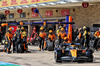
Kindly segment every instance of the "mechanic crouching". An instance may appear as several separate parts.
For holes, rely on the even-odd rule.
[[[54,35],[52,30],[49,31],[48,40],[51,42],[53,42],[53,47],[54,47],[55,35],[55,33]]]
[[[39,42],[39,51],[41,51],[41,45],[42,47],[43,52],[44,50],[44,43],[46,34],[43,27],[40,28],[39,40],[40,44]]]
[[[94,43],[93,49],[94,48],[95,50],[99,50],[97,48],[97,43],[100,38],[100,27],[98,32],[97,30],[94,35],[95,38]]]
[[[5,35],[6,42],[4,43],[6,43],[7,53],[10,53],[11,46],[13,34],[12,33],[12,28],[9,28],[7,33]],[[4,50],[5,50],[5,49],[4,48]]]

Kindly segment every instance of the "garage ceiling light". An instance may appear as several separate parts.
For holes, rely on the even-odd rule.
[[[4,10],[8,10],[8,8],[4,7],[6,8],[1,8]]]
[[[94,1],[92,0],[63,0],[66,1],[74,3],[77,2],[88,1]]]
[[[33,4],[29,5],[29,7],[38,7],[38,5],[36,4]]]
[[[49,2],[51,3],[47,3],[47,5],[56,5],[56,3],[54,2]]]
[[[42,6],[46,6],[46,4],[44,3],[42,4],[38,4],[36,5]]]
[[[30,5],[28,6],[30,7],[34,7],[34,5],[32,4]]]
[[[16,9],[23,8],[20,6],[15,6]]]
[[[66,1],[59,1],[55,3],[59,4],[66,4],[68,2]]]
[[[34,4],[33,7],[37,7],[39,5]]]
[[[10,9],[14,9],[14,7],[7,7]]]
[[[82,0],[66,0],[64,1],[75,3],[76,2],[80,2]]]
[[[28,8],[30,6],[27,5],[25,5],[20,7],[24,8]]]

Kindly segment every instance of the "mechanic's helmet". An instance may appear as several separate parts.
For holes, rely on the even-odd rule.
[[[52,33],[54,31],[50,30],[49,33]]]
[[[61,31],[64,31],[64,28],[61,28]]]
[[[10,27],[9,30],[10,31],[14,30]]]
[[[86,28],[86,26],[84,26],[83,29],[84,31]]]
[[[59,26],[59,29],[63,28],[61,27],[63,26]]]
[[[44,28],[42,27],[41,26],[40,31],[43,32]]]
[[[49,33],[52,34],[54,32],[51,30],[49,30]]]
[[[40,30],[43,30],[45,28],[41,27]]]
[[[21,27],[21,30],[24,30],[24,27]]]

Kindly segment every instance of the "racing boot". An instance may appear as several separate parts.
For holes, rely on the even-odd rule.
[[[41,48],[39,48],[39,51],[41,51]]]
[[[8,48],[7,50],[7,54],[11,53]]]

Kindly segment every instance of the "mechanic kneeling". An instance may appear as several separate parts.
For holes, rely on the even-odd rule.
[[[97,47],[97,43],[100,37],[99,38],[100,34],[100,27],[98,32],[97,30],[94,35],[95,39],[94,42],[94,46],[92,47],[96,50],[98,50]]]
[[[53,47],[54,47],[55,35],[55,33],[54,35],[52,30],[49,31],[48,40],[51,42],[53,42]]]

